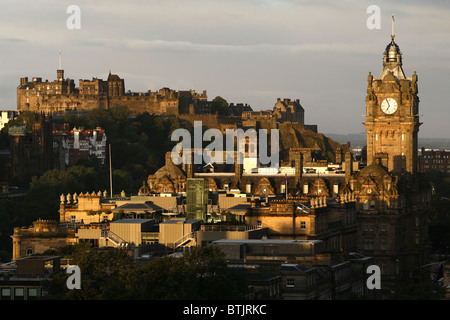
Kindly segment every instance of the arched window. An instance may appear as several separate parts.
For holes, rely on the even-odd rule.
[[[369,210],[369,200],[365,200],[363,204],[363,210]]]
[[[303,187],[303,192],[304,194],[308,194],[309,190],[309,188],[308,184],[304,184]]]

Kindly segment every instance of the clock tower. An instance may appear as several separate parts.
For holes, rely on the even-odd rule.
[[[378,163],[387,168],[388,172],[398,173],[407,172],[413,174],[417,171],[418,133],[420,125],[418,111],[419,103],[417,82],[418,78],[416,72],[409,79],[405,76],[402,66],[402,54],[392,35],[383,55],[383,67],[379,78],[375,78],[369,72],[367,88],[365,125],[367,136],[367,165]]]

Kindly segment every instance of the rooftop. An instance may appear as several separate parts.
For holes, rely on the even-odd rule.
[[[148,222],[153,221],[153,219],[121,219],[119,220],[113,221],[110,223],[119,223],[136,224],[142,224]]]
[[[286,239],[220,239],[222,240],[217,240],[212,243],[257,243],[278,244],[293,244],[297,243],[302,244],[316,244],[324,242],[321,240],[308,240]]]

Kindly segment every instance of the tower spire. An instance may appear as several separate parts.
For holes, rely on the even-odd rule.
[[[392,14],[392,28],[391,35],[393,41],[395,37],[394,29],[395,21],[395,19],[394,14]]]

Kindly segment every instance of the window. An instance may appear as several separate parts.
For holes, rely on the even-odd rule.
[[[388,274],[388,266],[386,262],[381,262],[380,264],[381,274],[384,275]]]
[[[369,201],[367,200],[365,200],[363,204],[363,210],[369,210]]]
[[[17,300],[24,300],[24,288],[22,287],[17,287],[15,288],[14,289],[14,299]]]
[[[26,251],[26,255],[29,256],[33,254],[33,249],[32,248],[28,248]]]
[[[386,224],[382,223],[380,226],[380,230],[384,232],[385,230],[386,232]]]
[[[28,288],[27,291],[27,298],[28,300],[32,300],[37,299],[38,295],[38,289],[36,288]]]
[[[372,238],[365,238],[364,241],[364,250],[373,250],[374,246],[374,239]]]
[[[333,192],[337,194],[339,193],[339,185],[338,184],[334,184],[333,187]]]
[[[301,221],[300,226],[301,229],[304,230],[306,229],[306,221]]]
[[[307,194],[309,190],[309,187],[306,183],[303,187],[303,193],[306,194]]]
[[[295,287],[295,279],[293,278],[287,278],[286,281],[286,287]]]
[[[381,240],[381,250],[386,250],[387,248],[387,239],[384,237],[382,237]]]
[[[1,295],[0,299],[3,300],[10,300],[11,298],[11,289],[9,288],[1,288]]]

